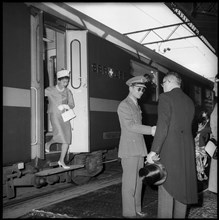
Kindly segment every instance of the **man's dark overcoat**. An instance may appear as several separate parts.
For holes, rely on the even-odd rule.
[[[158,109],[158,119],[156,131],[152,145],[151,151],[153,151],[160,154],[160,162],[167,168],[167,178],[163,185],[164,187],[172,197],[182,203],[187,204],[197,203],[197,188],[195,152],[194,140],[192,134],[192,124],[195,108],[192,100],[179,88],[174,88],[173,90],[161,94],[159,98]]]

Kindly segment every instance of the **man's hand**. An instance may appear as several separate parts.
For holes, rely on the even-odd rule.
[[[154,136],[156,131],[156,126],[152,126],[151,131],[151,135]]]
[[[155,162],[153,161],[157,161],[160,160],[159,155],[158,156],[155,152],[151,151],[147,156],[146,163],[150,163],[152,164]]]

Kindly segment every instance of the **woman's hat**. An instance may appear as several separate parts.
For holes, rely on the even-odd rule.
[[[61,70],[57,72],[57,79],[63,77],[67,77],[65,76],[69,77],[69,71],[67,70]]]
[[[167,172],[164,166],[159,162],[154,162],[153,164],[147,163],[144,167],[139,170],[139,175],[140,177],[144,177],[143,179],[143,183],[150,185],[160,185],[164,183],[167,177]]]

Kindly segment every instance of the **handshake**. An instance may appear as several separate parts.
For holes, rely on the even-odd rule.
[[[63,104],[61,105],[59,105],[58,108],[61,112],[62,111],[65,109],[65,110],[69,110],[70,109],[69,105]]]
[[[156,131],[156,126],[152,126],[151,129],[151,135],[154,136]]]

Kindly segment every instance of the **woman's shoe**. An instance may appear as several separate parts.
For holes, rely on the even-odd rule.
[[[59,167],[61,167],[65,169],[70,169],[70,167],[63,164],[59,161],[58,162]]]
[[[48,143],[45,143],[45,152],[48,153],[50,152],[50,150],[48,146],[47,147]]]
[[[143,212],[136,212],[137,217],[142,218],[144,218],[148,216],[148,214]]]

